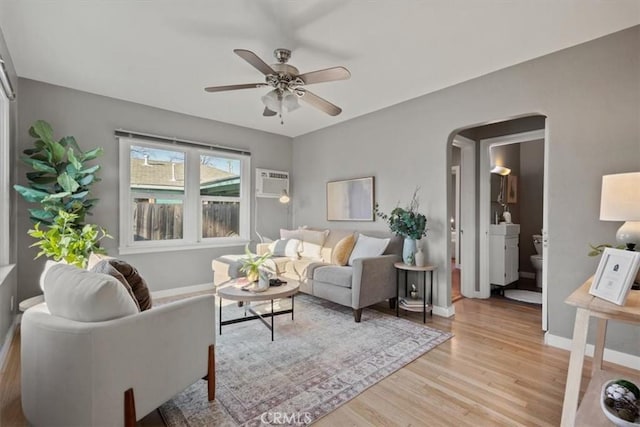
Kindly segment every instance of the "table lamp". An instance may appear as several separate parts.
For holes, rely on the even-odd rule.
[[[626,221],[618,230],[616,234],[617,244],[626,245],[628,250],[634,250],[635,246],[640,244],[640,172],[606,175],[602,176],[602,185],[600,215],[600,220],[611,221]]]

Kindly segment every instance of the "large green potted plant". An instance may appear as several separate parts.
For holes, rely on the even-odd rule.
[[[409,265],[413,264],[414,257],[416,253],[417,241],[427,235],[427,221],[426,216],[419,212],[419,201],[417,195],[419,188],[414,191],[410,204],[404,208],[398,206],[392,210],[390,214],[386,214],[380,211],[376,203],[376,215],[387,222],[391,231],[396,235],[404,237],[403,254],[403,262]]]
[[[87,164],[104,153],[101,147],[83,152],[73,136],[67,136],[55,141],[51,124],[38,119],[29,129],[29,134],[35,139],[33,148],[25,149],[21,160],[32,168],[27,174],[28,186],[14,185],[15,190],[28,202],[37,203],[38,207],[28,209],[30,218],[36,226],[27,233],[39,240],[33,245],[40,247],[41,251],[36,257],[44,255],[58,261],[62,261],[82,267],[86,266],[90,252],[104,253],[98,242],[105,237],[109,237],[104,229],[85,223],[87,217],[99,199],[90,197],[90,187],[99,180],[96,174],[101,166]]]

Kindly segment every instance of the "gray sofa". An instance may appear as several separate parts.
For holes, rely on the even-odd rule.
[[[392,308],[395,304],[397,275],[393,264],[401,260],[402,246],[402,239],[384,232],[374,231],[356,232],[352,230],[330,229],[321,250],[321,259],[277,257],[272,258],[279,277],[300,281],[300,291],[318,297],[352,308],[356,322],[360,321],[363,308],[388,299]],[[390,238],[389,244],[382,256],[355,259],[351,265],[343,266],[331,264],[332,252],[336,244],[347,235],[360,233],[371,237]],[[232,278],[243,276],[239,271],[243,255],[231,255],[215,259],[212,264],[216,286]],[[258,244],[256,252],[260,255],[269,250],[269,244]]]

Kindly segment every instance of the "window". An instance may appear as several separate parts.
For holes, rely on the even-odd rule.
[[[250,184],[250,156],[189,145],[158,143],[137,139],[120,137],[121,196],[120,219],[120,253],[127,253],[179,249],[244,243],[249,240]]]
[[[10,171],[10,135],[9,130],[10,118],[9,111],[10,107],[9,100],[5,94],[4,91],[0,90],[0,265],[7,265],[10,260],[10,222],[9,218],[10,214],[11,204]]]

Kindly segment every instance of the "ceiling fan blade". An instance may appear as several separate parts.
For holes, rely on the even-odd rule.
[[[263,83],[253,83],[249,84],[242,84],[232,85],[220,86],[206,87],[204,90],[207,92],[217,92],[234,90],[243,89],[247,89],[264,87],[267,85]]]
[[[332,116],[336,116],[340,114],[342,110],[341,108],[318,96],[307,90],[303,89],[298,89],[302,93],[301,100],[322,111]]]
[[[243,49],[234,49],[234,53],[235,53],[261,72],[265,75],[277,74],[272,68],[254,53],[251,51]]]
[[[277,112],[273,111],[266,107],[265,108],[262,116],[269,117],[277,115]]]
[[[306,85],[325,82],[340,80],[345,80],[350,78],[351,74],[345,67],[339,66],[326,69],[305,73],[298,76],[298,78],[302,79]]]

